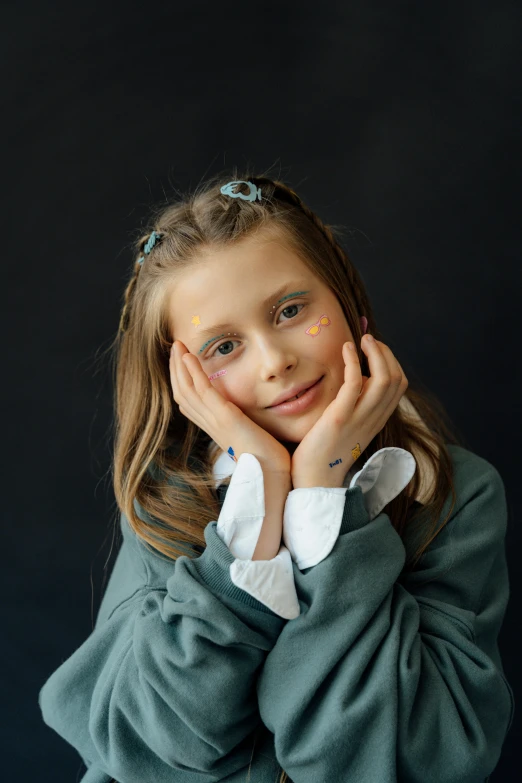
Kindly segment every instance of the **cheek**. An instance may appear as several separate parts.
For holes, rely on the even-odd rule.
[[[342,356],[342,348],[338,349],[338,345],[342,346],[342,337],[333,319],[331,320],[326,314],[315,323],[308,324],[300,336],[303,345],[309,355],[326,364],[330,364],[335,360],[338,351]]]
[[[232,402],[242,410],[248,402],[248,391],[245,387],[244,381],[237,377],[237,373],[233,372],[229,374],[227,369],[223,369],[207,377],[225,400]]]
[[[223,369],[207,376],[212,385],[221,395],[225,400],[234,402],[236,404],[235,396],[231,389],[230,378],[227,378],[228,369]]]
[[[327,313],[323,313],[316,321],[311,323],[305,328],[304,332],[306,336],[315,339],[319,338],[331,328],[332,322],[330,317]]]
[[[209,381],[212,381],[219,377],[223,376],[227,373],[227,369],[223,369],[209,376],[208,377]]]

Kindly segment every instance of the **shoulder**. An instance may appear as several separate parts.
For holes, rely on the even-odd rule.
[[[474,484],[482,478],[488,481],[499,482],[503,486],[501,477],[496,467],[483,457],[460,445],[446,444],[452,463],[455,482],[461,487],[470,483]],[[420,478],[420,488],[414,500],[422,504],[426,503],[435,486],[436,476],[431,461],[426,457],[423,451],[412,448],[412,453],[415,459]],[[427,431],[427,426],[407,397],[403,396],[399,404],[402,413],[412,419]],[[437,446],[436,451],[440,453]]]
[[[493,515],[505,530],[507,523],[507,503],[505,485],[501,475],[497,467],[485,458],[459,445],[446,444],[452,460],[453,474],[457,499],[456,509],[457,513],[467,505],[471,505],[475,508],[479,508],[488,515]]]
[[[497,477],[502,481],[499,471],[495,465],[482,456],[462,446],[453,444],[446,444],[451,457],[455,472],[462,478]]]

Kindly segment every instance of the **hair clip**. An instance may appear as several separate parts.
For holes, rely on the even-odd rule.
[[[222,194],[227,195],[233,198],[240,198],[247,201],[255,201],[258,196],[261,202],[261,189],[249,181],[232,181],[221,187],[220,191]],[[246,195],[240,192],[232,192],[232,188],[240,184],[244,184],[248,185],[250,189],[250,193]]]
[[[163,235],[163,234],[152,230],[150,237],[144,247],[144,254],[147,255],[149,254],[156,243]],[[138,262],[141,266],[146,256],[142,256],[138,260]]]

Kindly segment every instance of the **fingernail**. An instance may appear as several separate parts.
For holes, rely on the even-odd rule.
[[[365,337],[368,342],[373,342],[374,340],[374,339],[371,335],[367,334]]]

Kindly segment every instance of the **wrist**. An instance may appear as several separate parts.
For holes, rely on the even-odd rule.
[[[293,489],[318,487],[325,488],[341,488],[343,485],[345,474],[341,474],[324,476],[314,475],[299,477],[292,476],[292,481]]]
[[[283,517],[287,497],[291,489],[291,479],[289,471],[267,470],[263,469],[263,476],[265,503],[265,515],[259,537],[251,559],[256,560],[270,560],[277,556],[281,546]]]
[[[258,460],[260,464],[264,474],[271,474],[280,476],[288,478],[289,482],[291,479],[291,470],[290,465],[286,465],[281,463],[273,462],[273,461],[258,457]]]

